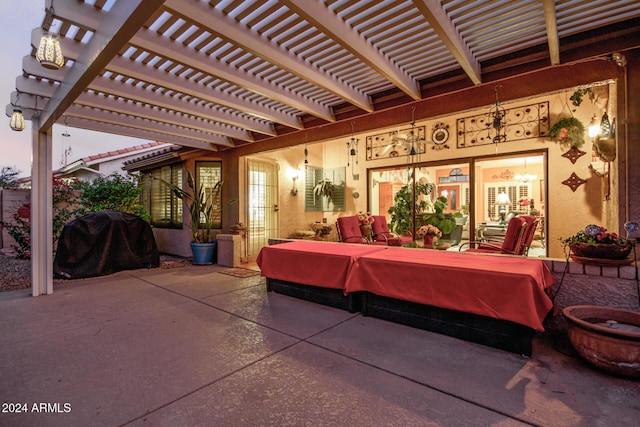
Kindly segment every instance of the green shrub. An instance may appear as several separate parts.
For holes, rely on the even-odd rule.
[[[139,176],[124,176],[114,173],[107,177],[99,177],[89,183],[84,182],[78,183],[75,187],[78,191],[79,216],[94,212],[105,210],[110,210],[128,213],[139,216],[149,222],[150,216],[145,210],[141,199],[142,187]]]

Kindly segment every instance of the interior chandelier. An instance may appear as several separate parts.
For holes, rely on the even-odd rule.
[[[526,160],[525,158],[524,165],[524,170],[523,174],[518,174],[514,176],[515,180],[520,181],[523,183],[528,183],[537,179],[537,175],[528,174],[527,171],[527,167]]]
[[[36,54],[36,58],[43,67],[56,70],[64,66],[65,62],[60,43],[58,37],[49,31],[50,23],[46,23],[43,27],[44,32],[41,38]],[[46,9],[47,21],[52,20],[54,15],[53,0],[51,0],[50,7]]]
[[[487,114],[487,121],[486,125],[488,133],[487,138],[491,139],[494,144],[496,144],[496,153],[498,143],[506,141],[506,120],[505,122],[506,110],[499,104],[498,95],[498,89],[501,85],[496,85],[494,90],[496,99],[494,104]],[[491,133],[493,128],[496,134],[492,137]]]

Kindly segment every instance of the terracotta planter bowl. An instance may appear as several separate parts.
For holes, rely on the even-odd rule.
[[[590,258],[611,259],[621,260],[627,258],[632,249],[632,244],[597,244],[595,245],[587,243],[575,243],[570,246],[571,251],[576,255],[580,257]]]
[[[569,325],[568,333],[570,342],[579,354],[590,363],[603,370],[621,376],[640,379],[640,313],[631,311],[606,307],[592,306],[570,306],[563,309],[563,314]],[[615,321],[619,323],[612,325],[618,329],[610,327],[608,321]]]

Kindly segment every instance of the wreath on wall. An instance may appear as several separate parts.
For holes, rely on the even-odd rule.
[[[568,144],[572,147],[579,148],[585,143],[584,137],[585,127],[578,119],[574,117],[561,119],[552,126],[549,131],[548,134],[551,140],[559,142],[563,144]]]

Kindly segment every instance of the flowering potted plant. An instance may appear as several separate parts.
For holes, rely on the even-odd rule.
[[[524,197],[523,197],[518,200],[518,205],[521,206],[526,207],[530,205],[530,201],[528,198]]]
[[[442,236],[442,232],[439,228],[435,226],[430,224],[426,224],[426,225],[421,226],[417,231],[418,236],[421,237],[428,235],[437,237],[441,237]]]
[[[437,227],[431,224],[427,224],[418,228],[417,233],[418,236],[423,238],[425,248],[433,248],[433,242],[434,238],[440,238],[442,235],[442,231]]]
[[[627,258],[632,248],[631,244],[614,232],[608,232],[607,229],[601,226],[590,224],[570,237],[562,240],[565,249],[568,247],[575,257],[582,258],[596,258],[614,260],[623,260]]]
[[[359,211],[356,216],[360,225],[361,232],[363,236],[367,239],[371,239],[372,233],[371,224],[375,221],[374,217],[369,212],[365,212]]]
[[[371,212],[364,212],[364,214],[361,210],[357,215],[358,219],[360,225],[370,225],[375,221],[374,217],[369,213]]]

